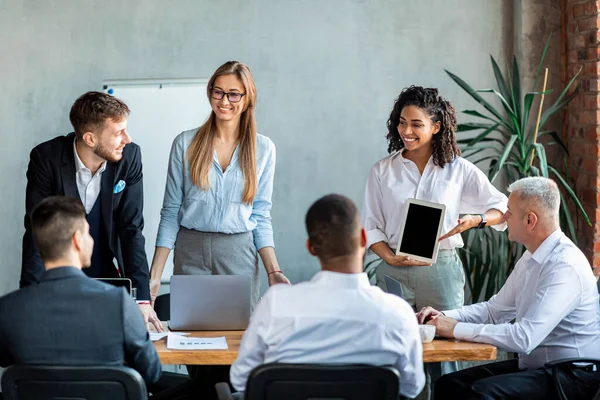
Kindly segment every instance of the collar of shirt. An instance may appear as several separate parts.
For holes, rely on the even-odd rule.
[[[406,148],[402,148],[398,153],[398,155],[403,162],[405,163],[409,163],[416,164],[411,160],[409,159],[404,157],[403,154],[406,150]],[[428,160],[427,165],[433,162],[433,153]]]
[[[322,270],[315,274],[311,281],[312,282],[325,285],[348,288],[355,287],[359,288],[364,287],[371,287],[370,283],[366,273],[351,274],[349,273],[342,273]]]
[[[78,139],[75,139],[73,143],[74,156],[75,160],[75,168],[77,173],[81,171],[81,170],[85,170],[89,172],[91,172],[84,164],[80,158],[77,151],[76,144],[76,140]],[[96,173],[97,174],[99,174],[103,173],[106,168],[107,161],[104,161],[103,163]]]
[[[543,265],[544,261],[552,252],[560,240],[563,234],[560,228],[558,228],[548,236],[529,258],[534,261],[539,265]]]

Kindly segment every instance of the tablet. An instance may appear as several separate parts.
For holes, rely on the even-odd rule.
[[[401,255],[408,256],[416,260],[429,263],[435,263],[437,256],[440,237],[446,209],[445,205],[416,199],[408,199],[404,208],[402,221],[399,230],[399,238],[396,250],[396,255]]]

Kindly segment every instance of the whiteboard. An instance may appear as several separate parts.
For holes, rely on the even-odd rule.
[[[126,103],[131,111],[128,121],[128,131],[134,142],[140,146],[142,154],[144,183],[144,218],[145,224],[143,232],[146,240],[145,248],[149,266],[153,257],[167,174],[169,154],[172,142],[177,135],[183,131],[199,127],[209,116],[211,109],[206,93],[208,79],[154,79],[150,80],[112,80],[103,82],[103,91],[113,95]],[[173,270],[172,251],[166,263],[162,278],[162,282],[168,282]]]

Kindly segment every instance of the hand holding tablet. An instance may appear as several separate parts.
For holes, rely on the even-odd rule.
[[[431,263],[419,261],[415,259],[408,256],[394,254],[392,258],[385,260],[388,265],[397,267],[412,266],[431,266]]]

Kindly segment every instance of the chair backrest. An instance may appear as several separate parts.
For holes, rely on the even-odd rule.
[[[118,400],[147,400],[147,391],[144,381],[138,372],[128,367],[106,366],[45,366],[15,365],[8,368],[2,376],[2,390],[6,400],[99,400],[103,399]]]
[[[271,363],[262,365],[254,369],[248,379],[245,395],[245,400],[267,400],[274,399],[301,400],[314,399],[361,400],[365,399],[378,400],[397,400],[399,395],[399,374],[397,370],[388,366],[342,365],[291,364]]]
[[[166,293],[158,296],[155,300],[154,309],[160,321],[166,321],[170,320],[170,293]]]

